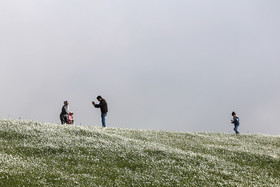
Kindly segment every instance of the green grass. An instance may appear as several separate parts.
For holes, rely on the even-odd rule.
[[[142,130],[130,130],[126,129],[72,126],[23,121],[0,120],[0,186],[132,186],[280,186],[280,136],[256,135],[241,135],[237,136],[233,134],[215,133],[167,132]]]

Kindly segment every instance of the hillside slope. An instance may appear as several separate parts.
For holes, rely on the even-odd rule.
[[[187,132],[181,133],[110,128],[72,126],[8,120],[0,120],[0,186],[280,186],[280,136],[252,135],[237,135],[218,133],[191,133]]]

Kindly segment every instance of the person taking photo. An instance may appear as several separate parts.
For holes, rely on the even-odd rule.
[[[108,106],[106,100],[104,99],[99,95],[97,98],[97,99],[99,102],[99,104],[96,104],[93,100],[92,103],[93,104],[95,108],[100,108],[101,112],[101,115],[102,127],[106,127],[107,126],[106,123],[106,119],[105,119],[107,115],[108,111]]]

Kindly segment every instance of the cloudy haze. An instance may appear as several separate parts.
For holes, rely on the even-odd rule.
[[[101,126],[100,119],[100,112],[91,105],[91,101],[96,100],[96,96],[102,95],[109,103],[108,126],[127,128],[168,130],[169,131],[201,131],[232,132],[231,113],[234,109],[241,119],[240,133],[253,133],[280,134],[279,118],[280,114],[280,22],[279,1],[247,0],[224,1],[184,0],[110,0],[106,1],[90,0],[12,0],[8,1],[0,1],[0,58],[1,68],[0,81],[1,85],[0,118],[18,118],[55,123],[60,123],[59,115],[64,100],[68,100],[77,124]]]

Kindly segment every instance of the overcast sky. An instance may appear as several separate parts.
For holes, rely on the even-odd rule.
[[[100,112],[90,104],[99,94],[108,101],[109,109],[107,121],[109,127],[117,127],[139,129],[152,129],[172,131],[196,131],[233,132],[233,126],[230,122],[233,109],[239,115],[241,124],[239,129],[241,133],[259,133],[280,135],[280,22],[280,0],[214,0],[210,1],[202,0],[56,0],[0,0],[0,61],[1,65],[0,82],[1,86],[0,111],[0,118],[24,119],[54,123],[60,123],[59,117],[64,99],[70,102],[70,110],[74,112],[75,124],[101,126]]]

